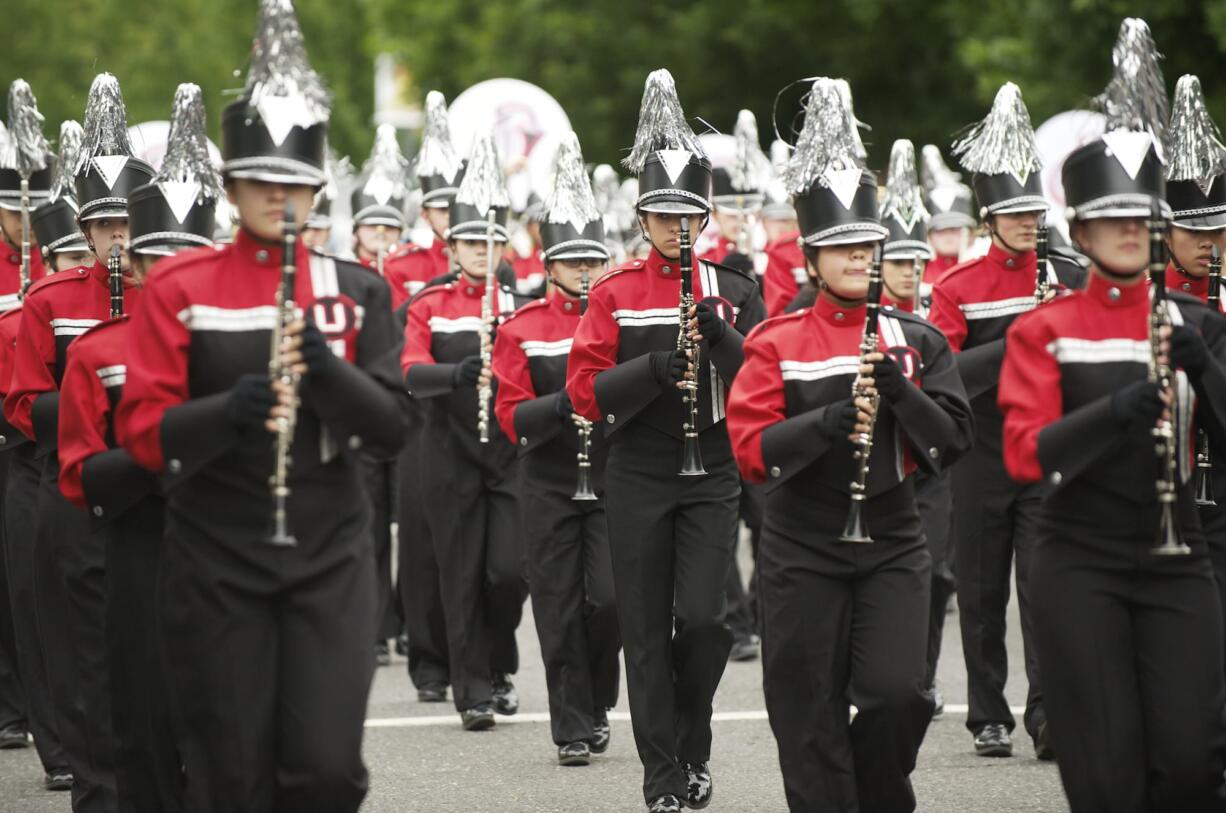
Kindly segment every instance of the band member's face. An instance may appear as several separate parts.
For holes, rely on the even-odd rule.
[[[15,211],[4,208],[0,208],[0,229],[3,233],[3,238],[15,247],[20,248],[22,239],[21,224],[21,215],[19,211]],[[30,236],[31,242],[33,241],[33,235]]]
[[[772,242],[780,238],[787,233],[798,231],[798,223],[795,219],[765,218],[761,220],[768,242]]]
[[[61,271],[93,263],[94,255],[88,250],[81,251],[72,251],[56,252],[52,254],[52,265],[53,271]]]
[[[1198,277],[1206,276],[1209,272],[1210,253],[1213,246],[1217,246],[1220,253],[1226,246],[1226,229],[1203,230],[1192,230],[1173,225],[1168,231],[1167,240],[1174,262],[1188,274]]]
[[[1083,251],[1099,266],[1117,275],[1139,275],[1147,268],[1149,260],[1149,238],[1147,225],[1143,218],[1104,218],[1078,222],[1074,226],[1074,238]]]
[[[817,253],[817,272],[819,277],[835,296],[848,300],[864,299],[867,295],[868,285],[868,268],[872,257],[874,244],[870,243],[859,243],[846,245],[822,246]]]
[[[489,267],[487,251],[487,244],[485,240],[455,240],[450,243],[452,253],[462,272],[475,279],[484,279]],[[502,244],[495,242],[495,252],[498,252]]]
[[[882,260],[882,272],[883,282],[886,287],[888,295],[897,302],[910,302],[915,298],[917,282],[915,261],[909,260]]]
[[[227,183],[227,192],[230,203],[235,206],[241,226],[258,239],[271,242],[282,240],[282,223],[287,202],[293,206],[295,224],[299,229],[309,216],[314,200],[316,189],[310,185],[277,183],[241,178],[236,178]]]
[[[445,233],[449,225],[449,207],[445,206],[440,208],[429,207],[423,208],[422,214],[437,239],[442,240]]]
[[[731,241],[738,240],[746,222],[746,217],[738,212],[722,211],[718,208],[713,211],[713,217],[716,223],[721,238]]]
[[[82,225],[83,231],[88,241],[93,247],[93,252],[98,261],[105,266],[109,259],[112,246],[117,245],[121,246],[121,267],[126,272],[130,271],[127,247],[129,231],[129,225],[127,217],[105,217],[85,221]]]
[[[1036,235],[1039,212],[1022,212],[1021,213],[999,214],[993,216],[995,231],[999,237],[1005,244],[1002,248],[1011,249],[1018,252],[1033,250],[1036,245]]]
[[[932,230],[928,231],[928,240],[936,255],[942,257],[958,257],[962,250],[967,230],[960,227]]]
[[[678,259],[680,255],[680,245],[679,241],[682,215],[671,213],[648,212],[640,215],[640,224],[647,234],[648,242],[667,259]],[[702,226],[702,215],[687,215],[691,240],[696,239]]]
[[[310,249],[325,249],[330,237],[330,229],[306,228],[301,233],[301,239],[304,245]]]
[[[387,253],[400,241],[401,229],[384,226],[366,225],[360,225],[355,230],[355,246],[357,255],[362,259],[375,260],[380,250]]]
[[[570,291],[579,292],[582,274],[586,270],[589,288],[609,269],[607,260],[585,259],[575,260],[555,260],[550,262],[547,269],[551,278]]]

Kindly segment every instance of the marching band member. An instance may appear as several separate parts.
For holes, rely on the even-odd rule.
[[[509,200],[492,135],[476,140],[461,185],[449,207],[448,245],[460,271],[456,281],[428,287],[410,302],[401,365],[410,395],[427,406],[418,473],[439,574],[455,707],[465,730],[486,730],[495,724],[494,712],[506,715],[518,712],[518,697],[510,677],[519,669],[515,636],[527,591],[523,570],[523,542],[519,520],[516,451],[494,418],[491,390],[496,387],[488,365],[497,325],[526,301],[490,278],[507,238],[506,223]]]
[[[759,565],[763,631],[764,691],[779,754],[789,808],[794,811],[898,811],[915,809],[909,776],[933,709],[924,682],[930,566],[910,473],[920,465],[934,475],[955,460],[971,442],[971,413],[947,342],[930,324],[899,309],[877,315],[878,301],[871,301],[869,262],[888,231],[877,220],[876,183],[855,152],[849,106],[832,79],[818,78],[809,93],[804,127],[786,175],[804,234],[806,260],[820,293],[814,307],[765,322],[745,342],[745,361],[729,400],[728,423],[738,462],[747,479],[766,484],[765,521]],[[844,539],[856,472],[853,443],[871,431],[871,460],[892,461],[869,465],[862,512],[872,543],[855,545]],[[849,726],[849,703],[859,710]]]
[[[725,396],[740,364],[742,335],[764,318],[762,301],[752,274],[701,262],[693,268],[692,284],[698,330],[681,323],[682,283],[681,248],[682,218],[692,236],[699,234],[710,209],[711,167],[683,114],[671,74],[658,69],[646,81],[635,144],[625,166],[639,175],[638,220],[652,253],[610,273],[592,288],[588,309],[580,321],[568,362],[567,391],[576,414],[604,426],[609,449],[605,472],[605,495],[619,623],[623,640],[633,732],[644,771],[644,798],[653,813],[705,808],[713,790],[710,768],[712,698],[726,665],[732,639],[724,621],[724,585],[736,538],[739,481],[724,423]],[[697,364],[678,348],[691,342],[698,348]],[[683,378],[695,386],[691,400],[682,397]],[[678,477],[679,467],[695,473],[705,468],[705,474]]]
[[[551,288],[546,297],[521,308],[503,326],[493,355],[493,371],[499,383],[496,410],[503,432],[520,447],[521,510],[526,546],[529,589],[545,667],[553,738],[561,765],[587,765],[591,755],[608,749],[610,733],[607,711],[616,704],[620,679],[619,646],[611,561],[603,500],[604,438],[586,419],[577,419],[564,386],[567,357],[591,285],[609,268],[602,217],[595,205],[576,135],[571,133],[559,148],[553,190],[541,205],[541,231]]]
[[[244,92],[222,113],[223,178],[241,227],[232,244],[183,252],[161,261],[147,280],[129,332],[126,385],[115,419],[117,439],[138,464],[161,475],[166,499],[161,611],[175,705],[183,723],[181,745],[187,813],[288,810],[351,813],[359,808],[369,785],[360,747],[374,660],[374,567],[360,453],[394,456],[403,440],[405,395],[394,363],[399,347],[386,284],[359,266],[310,252],[296,237],[323,182],[329,98],[308,60],[290,0],[264,0]]]
[[[105,625],[116,755],[116,790],[119,810],[146,813],[182,810],[182,769],[172,726],[158,617],[157,586],[163,543],[163,503],[153,476],[114,444],[114,409],[123,391],[129,318],[140,300],[111,291],[111,319],[88,330],[69,345],[63,379],[59,427],[60,490],[72,505],[89,510],[97,542],[105,546]],[[153,263],[180,250],[210,245],[214,227],[214,210],[222,184],[209,160],[200,87],[185,83],[176,92],[166,157],[150,184],[135,188],[129,196],[129,261],[134,282],[141,283]]]
[[[1167,210],[1159,145],[1166,122],[1166,98],[1149,29],[1142,20],[1128,19],[1113,54],[1117,74],[1104,95],[1108,132],[1067,156],[1062,175],[1074,243],[1093,263],[1087,287],[1017,319],[1008,332],[998,400],[1004,415],[1004,459],[1010,475],[1022,483],[1049,485],[1039,520],[1040,536],[1031,571],[1034,635],[1042,665],[1048,725],[1071,811],[1218,811],[1223,807],[1223,675],[1221,610],[1190,484],[1192,437],[1196,424],[1220,430],[1226,410],[1226,376],[1218,360],[1226,348],[1226,323],[1194,300],[1163,296],[1162,278]],[[1158,289],[1146,290],[1146,266]]]
[[[975,217],[972,190],[960,181],[960,175],[950,170],[945,164],[939,147],[928,143],[922,150],[922,175],[925,192],[925,205],[931,215],[928,226],[928,240],[932,248],[932,256],[925,265],[920,297],[926,302],[930,302],[932,286],[945,272],[962,262],[978,224]]]

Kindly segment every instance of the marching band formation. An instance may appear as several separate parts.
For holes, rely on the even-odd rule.
[[[518,711],[516,632],[530,598],[544,663],[557,763],[584,766],[610,746],[609,713],[625,684],[648,812],[706,808],[713,800],[711,704],[728,660],[762,659],[764,696],[791,811],[914,811],[910,777],[929,723],[944,705],[935,678],[946,605],[955,593],[968,676],[970,749],[985,757],[1011,757],[1016,722],[1005,699],[1005,613],[1015,572],[1029,691],[1022,723],[1039,760],[1056,760],[1072,811],[1226,811],[1226,738],[1223,609],[1226,599],[1226,479],[1226,326],[1219,287],[1226,239],[1226,151],[1195,76],[1180,77],[1171,102],[1146,23],[1125,19],[1113,54],[1114,78],[1097,100],[1106,122],[1062,161],[1067,241],[1040,186],[1041,160],[1020,88],[1003,84],[985,118],[951,147],[971,183],[965,186],[933,145],[893,144],[884,186],[868,167],[847,81],[812,79],[795,142],[762,150],[753,114],[738,115],[732,163],[713,168],[665,69],[648,74],[624,183],[608,165],[589,170],[573,132],[558,147],[550,190],[515,214],[493,136],[479,136],[462,156],[451,139],[444,96],[429,93],[419,155],[408,161],[389,125],[380,128],[350,197],[353,229],[346,258],[329,254],[336,167],[326,148],[331,99],[309,62],[290,0],[263,0],[245,87],[222,113],[222,165],[210,158],[201,89],[178,86],[165,156],[156,167],[134,156],[120,86],[109,73],[94,79],[82,125],[64,122],[53,154],[31,87],[13,80],[0,139],[0,474],[3,478],[3,623],[0,627],[0,748],[36,748],[48,791],[69,791],[77,813],[343,813],[360,808],[369,782],[360,750],[375,663],[399,635],[419,702],[453,703],[463,730],[485,730]],[[742,521],[753,543],[754,573],[740,574],[735,558]],[[409,191],[420,189],[419,240],[410,242]],[[534,242],[528,258],[507,251],[518,227]]]

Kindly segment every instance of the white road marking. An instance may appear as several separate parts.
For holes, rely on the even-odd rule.
[[[365,721],[365,728],[412,728],[450,726],[458,726],[458,715],[454,713],[445,715],[409,717],[370,718]],[[713,722],[763,721],[768,719],[766,710],[747,710],[743,711],[715,712],[712,718]],[[550,721],[549,713],[543,712],[521,713],[511,716],[497,715],[497,724],[546,723]],[[968,706],[964,704],[946,704],[944,708],[945,714],[963,715],[968,713]],[[629,712],[609,712],[610,721],[628,722],[630,718]],[[1025,707],[1015,706],[1009,708],[1014,715],[1022,715]]]

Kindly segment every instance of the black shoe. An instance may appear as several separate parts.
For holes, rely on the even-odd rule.
[[[465,731],[481,731],[491,729],[495,724],[494,714],[489,704],[481,704],[460,712],[462,725]]]
[[[729,656],[730,661],[741,662],[750,661],[758,659],[760,651],[760,638],[754,634],[750,634],[736,640],[733,644]]]
[[[667,794],[662,796],[654,798],[648,802],[647,809],[649,813],[681,813],[682,809],[681,803],[677,797],[671,794]]]
[[[386,641],[381,641],[376,644],[375,649],[376,656],[375,658],[377,666],[381,667],[390,665],[391,659],[388,646]]]
[[[609,747],[611,736],[611,730],[608,718],[607,711],[603,709],[599,709],[594,715],[593,736],[590,745],[590,749],[592,753],[601,754],[605,753]]]
[[[700,762],[698,763],[682,763],[682,769],[686,775],[687,782],[686,801],[686,806],[691,809],[702,809],[708,806],[713,796],[713,785],[708,762]]]
[[[408,653],[408,637],[406,633],[400,633],[395,640],[394,650],[396,654],[403,657],[407,657]]]
[[[508,716],[516,714],[519,709],[519,702],[515,687],[507,675],[503,674],[494,674],[492,681],[492,689],[494,709],[497,713]]]
[[[1053,761],[1056,755],[1050,741],[1050,737],[1047,720],[1045,720],[1039,723],[1034,740],[1035,756],[1042,761]]]
[[[73,775],[67,768],[54,770],[46,774],[44,783],[46,791],[71,791],[73,783]]]
[[[19,725],[10,725],[0,730],[0,750],[21,749],[29,747],[29,739],[28,734],[25,728]]]
[[[973,739],[975,751],[978,755],[988,757],[1012,757],[1012,743],[1007,727],[1001,723],[988,723]]]
[[[942,717],[944,712],[944,702],[943,695],[939,687],[935,683],[929,688],[929,693],[932,699],[934,706],[931,720],[936,720]]]
[[[558,761],[560,766],[586,766],[591,764],[591,752],[588,743],[580,741],[564,744],[558,748]]]
[[[447,698],[447,688],[446,684],[440,683],[429,683],[424,685],[417,690],[418,702],[434,703],[445,702]]]

